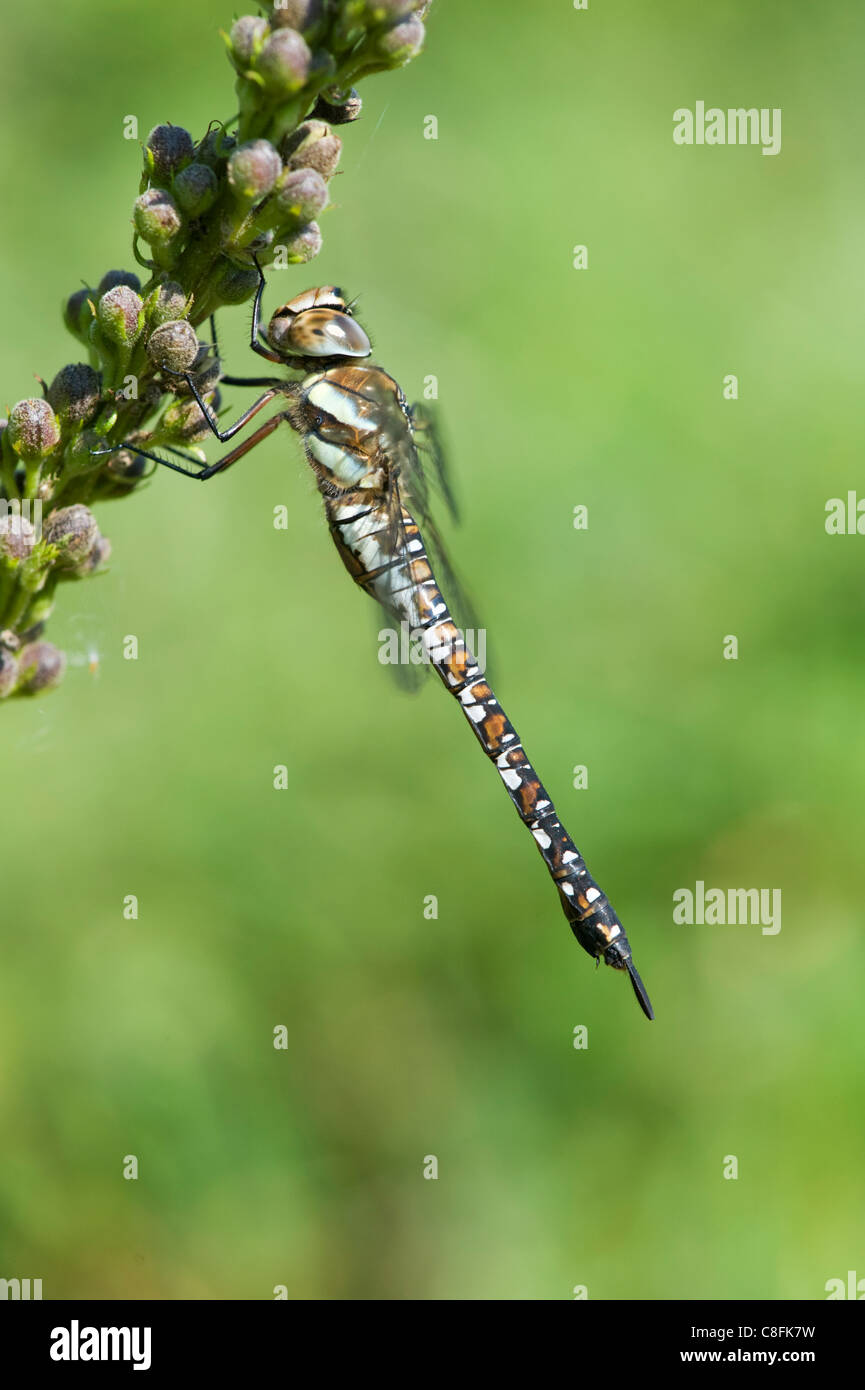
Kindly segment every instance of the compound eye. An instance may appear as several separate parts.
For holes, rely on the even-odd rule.
[[[313,309],[298,315],[292,325],[290,337],[294,352],[301,356],[322,357],[344,357],[355,358],[368,356],[372,350],[369,340],[361,326],[347,314],[333,309]]]

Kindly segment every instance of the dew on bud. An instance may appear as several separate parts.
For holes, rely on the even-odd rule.
[[[25,559],[31,554],[35,541],[35,529],[28,518],[16,512],[0,513],[0,559],[10,561],[20,561]]]
[[[101,376],[88,364],[78,363],[65,366],[56,374],[48,389],[47,398],[61,422],[73,424],[85,423],[92,419],[100,406]]]
[[[358,119],[362,112],[362,100],[354,87],[346,93],[333,86],[320,93],[312,113],[313,119],[318,118],[333,125],[348,124]]]
[[[29,644],[23,648],[18,658],[18,676],[17,693],[33,695],[58,686],[63,677],[66,665],[66,655],[52,644],[44,641],[39,641]]]
[[[139,196],[134,205],[133,218],[136,229],[145,242],[151,245],[167,245],[178,233],[182,224],[181,215],[171,195],[162,189],[152,187]]]
[[[102,295],[97,305],[97,320],[106,340],[116,345],[127,346],[134,344],[139,336],[143,326],[143,303],[139,295],[127,286],[120,285]]]
[[[183,319],[166,321],[156,328],[147,341],[146,350],[150,359],[157,368],[177,373],[190,370],[198,355],[201,346],[194,330],[189,322]]]
[[[57,546],[61,553],[57,564],[76,566],[87,557],[99,535],[98,527],[93,513],[83,504],[77,503],[51,513],[43,527],[43,541]]]
[[[174,196],[179,206],[188,217],[194,218],[202,216],[214,203],[218,192],[218,182],[213,170],[205,163],[191,163],[182,169],[174,178],[172,186]]]
[[[192,137],[185,128],[167,123],[155,126],[148,136],[145,147],[145,168],[158,180],[169,180],[178,169],[193,158],[194,148]]]
[[[308,77],[311,64],[310,49],[302,36],[291,28],[279,28],[267,38],[257,58],[255,69],[264,82],[266,89],[273,94],[282,97],[292,96],[301,90]]]
[[[30,398],[17,402],[10,412],[8,427],[8,437],[16,454],[25,462],[35,462],[46,458],[56,447],[60,441],[60,429],[54,412],[48,401],[40,398]]]
[[[273,187],[282,170],[282,163],[278,152],[268,140],[256,139],[238,146],[230,156],[227,167],[228,180],[232,190],[237,197],[254,202],[266,196]]]

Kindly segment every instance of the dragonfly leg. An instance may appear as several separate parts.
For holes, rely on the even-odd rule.
[[[187,469],[153,452],[131,445],[123,443],[103,449],[91,450],[92,455],[99,456],[123,450],[127,451],[166,467],[183,475],[201,481],[206,481],[220,472],[224,471],[249,452],[272,433],[284,419],[288,419],[288,412],[282,411],[271,417],[261,425],[248,437],[222,458],[198,470]],[[179,455],[193,463],[189,455]]]
[[[196,401],[209,428],[220,442],[226,442],[245,426],[253,416],[276,396],[283,383],[279,382],[272,386],[238,418],[236,422],[225,430],[220,430],[218,422],[210,407],[205,403],[191,374],[187,372],[183,374],[186,383]]]

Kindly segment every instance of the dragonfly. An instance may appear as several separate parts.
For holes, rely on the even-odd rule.
[[[576,940],[592,958],[628,975],[640,1006],[648,1019],[655,1017],[647,992],[635,967],[626,933],[611,903],[590,874],[582,854],[568,834],[517,733],[465,639],[438,581],[453,578],[431,514],[429,482],[418,445],[431,424],[407,400],[397,381],[370,360],[372,344],[342,292],[332,285],[309,289],[276,309],[264,335],[260,329],[265,277],[256,258],[259,280],[254,302],[250,346],[260,356],[302,377],[220,377],[224,384],[266,388],[232,426],[222,429],[191,372],[181,373],[214,436],[223,444],[233,438],[265,407],[279,397],[285,404],[223,457],[206,465],[179,450],[171,451],[194,468],[127,444],[118,446],[203,482],[225,471],[285,422],[299,435],[318,486],[331,535],[343,563],[357,584],[422,642],[423,655],[457,703],[540,852]],[[447,479],[438,443],[433,437],[433,469],[448,495]]]

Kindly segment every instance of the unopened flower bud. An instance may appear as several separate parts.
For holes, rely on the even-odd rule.
[[[16,512],[11,512],[0,515],[0,560],[19,561],[26,559],[32,551],[35,540],[35,529],[28,518]]]
[[[147,471],[148,460],[127,450],[121,450],[109,456],[106,466],[106,472],[114,479],[120,482],[132,484],[142,478]]]
[[[76,574],[81,577],[86,577],[100,568],[110,559],[112,547],[110,541],[99,533],[89,553],[76,569]]]
[[[298,231],[285,233],[277,233],[274,245],[284,246],[288,264],[299,264],[308,262],[318,255],[321,249],[323,238],[318,224],[312,221]]]
[[[109,290],[121,285],[126,286],[137,293],[141,291],[141,281],[135,272],[114,269],[107,272],[100,281],[97,290],[97,296],[101,296]]]
[[[66,664],[66,655],[50,643],[41,640],[24,646],[18,658],[18,693],[32,695],[56,687],[62,679]]]
[[[102,295],[97,305],[97,320],[106,340],[120,346],[129,346],[135,343],[143,327],[143,303],[139,295],[127,286],[120,285]]]
[[[384,57],[389,67],[401,66],[407,63],[419,53],[423,46],[425,35],[425,28],[423,23],[416,15],[410,14],[380,36],[377,42],[378,49]]]
[[[145,303],[145,314],[147,323],[155,328],[161,324],[184,317],[189,307],[189,302],[183,289],[178,283],[170,280],[165,281],[154,290]]]
[[[90,552],[99,534],[96,520],[89,508],[79,503],[55,511],[48,518],[43,527],[43,540],[59,548],[61,555],[58,564],[74,566],[80,564]]]
[[[146,347],[147,354],[156,367],[177,373],[190,370],[200,350],[200,344],[194,329],[188,321],[182,319],[165,322],[154,330],[147,342]]]
[[[145,242],[153,246],[166,245],[176,236],[182,225],[181,215],[171,195],[162,189],[150,188],[138,197],[134,206],[133,218],[136,229]]]
[[[64,324],[73,335],[86,339],[93,319],[93,311],[92,306],[98,297],[98,293],[88,287],[83,287],[70,295],[66,302],[63,312]]]
[[[217,264],[209,287],[220,303],[225,305],[245,303],[254,293],[259,283],[258,273],[253,267],[236,263],[223,256]]]
[[[282,97],[292,96],[301,90],[309,74],[311,63],[310,49],[302,36],[291,28],[279,28],[268,37],[257,57],[255,68],[270,93]]]
[[[188,165],[175,176],[172,186],[174,196],[179,206],[188,217],[193,218],[199,217],[211,207],[218,193],[218,182],[212,169],[206,164],[194,162]]]
[[[358,119],[362,112],[362,100],[354,87],[346,93],[337,88],[330,88],[320,93],[311,117],[320,119],[333,125],[348,124]]]
[[[20,401],[12,408],[9,418],[8,433],[10,442],[17,455],[25,462],[35,462],[46,458],[56,447],[60,441],[60,430],[54,411],[47,400],[33,398]]]
[[[152,129],[147,139],[144,153],[146,170],[158,181],[169,181],[174,173],[184,164],[192,159],[194,151],[193,141],[189,132],[182,127],[165,123],[157,126]]]
[[[269,18],[273,29],[290,28],[302,33],[307,40],[316,40],[322,32],[325,18],[324,0],[283,0],[282,4],[274,7]]]
[[[286,137],[281,146],[281,152],[289,169],[306,167],[315,169],[326,180],[332,176],[338,165],[342,144],[339,138],[331,133],[329,126],[324,121],[308,120],[301,123],[296,130]]]
[[[18,679],[18,664],[14,654],[0,647],[0,699],[6,698],[15,689]]]
[[[265,197],[272,189],[282,169],[282,162],[276,149],[268,140],[256,139],[240,145],[230,156],[227,167],[228,181],[236,197],[253,202]]]
[[[182,442],[193,442],[205,438],[211,433],[209,425],[196,401],[189,397],[179,399],[166,410],[161,418],[159,425],[160,432]],[[215,412],[218,408],[217,401],[213,401],[210,408]],[[218,397],[218,391],[213,394]]]
[[[47,398],[61,422],[73,424],[86,423],[95,415],[100,403],[101,377],[89,364],[68,364],[58,372],[48,389]]]
[[[279,178],[272,201],[273,214],[282,226],[290,219],[296,219],[298,223],[305,223],[313,220],[328,205],[329,197],[327,185],[321,175],[312,168],[285,169]]]
[[[232,26],[229,36],[230,53],[235,64],[242,69],[249,68],[260,51],[270,32],[267,21],[260,17],[246,15],[237,19]]]

